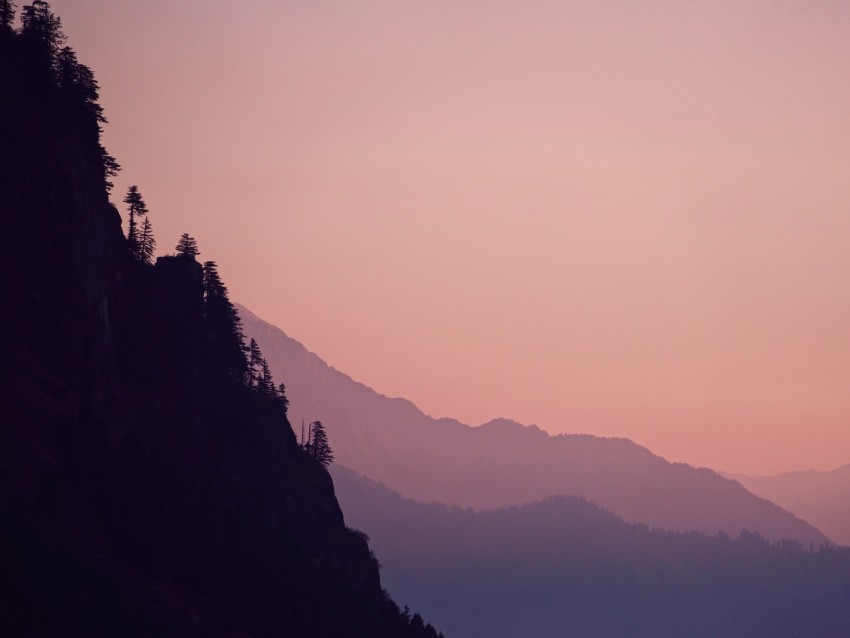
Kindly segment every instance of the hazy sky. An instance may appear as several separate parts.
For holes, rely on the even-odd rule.
[[[344,1],[56,0],[52,3],[82,61],[96,71],[109,123],[105,144],[124,166],[113,199],[136,182],[148,203],[161,252],[169,252],[183,231],[197,236],[204,258],[217,260],[232,297],[294,336],[335,366],[385,394],[408,397],[433,416],[452,416],[474,424],[502,415],[551,431],[627,436],[674,460],[752,474],[850,463],[850,3],[843,1],[504,1],[378,0]]]

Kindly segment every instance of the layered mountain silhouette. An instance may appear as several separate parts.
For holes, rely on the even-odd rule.
[[[297,429],[301,421],[321,419],[327,429],[338,463],[387,486],[410,498],[478,508],[491,508],[525,504],[555,495],[576,495],[594,502],[627,520],[678,531],[726,532],[735,536],[745,529],[758,531],[770,538],[786,538],[808,543],[827,543],[827,537],[810,524],[714,472],[678,463],[671,463],[629,440],[580,435],[551,436],[540,429],[500,418],[475,428],[451,419],[432,419],[407,400],[386,397],[336,370],[278,328],[262,320],[245,308],[239,307],[246,333],[260,341],[275,377],[284,381],[292,401],[291,420]]]
[[[117,166],[100,144],[101,111],[93,75],[64,44],[60,21],[43,1],[23,8],[26,17],[19,32],[10,27],[15,5],[4,2],[0,27],[0,308],[0,635],[11,638],[59,636],[332,637],[438,637],[420,616],[401,611],[381,588],[378,567],[363,536],[345,527],[328,471],[296,443],[280,395],[260,391],[222,355],[227,344],[240,362],[245,358],[226,288],[190,255],[161,257],[155,265],[122,234],[121,218],[108,199],[108,180]]]
[[[495,510],[475,510],[409,500],[384,486],[336,465],[331,472],[347,523],[366,532],[381,562],[383,581],[399,602],[417,606],[455,638],[534,636],[538,638],[559,638],[566,635],[599,637],[778,638],[833,638],[850,635],[850,549],[832,546],[813,553],[794,542],[771,543],[757,534],[745,533],[738,537],[672,533],[625,522],[584,499],[560,496],[525,505]]]
[[[837,543],[850,546],[850,464],[831,471],[799,471],[770,476],[752,476],[732,474],[724,474],[729,478],[736,480],[754,494],[770,500],[791,512],[815,525]]]

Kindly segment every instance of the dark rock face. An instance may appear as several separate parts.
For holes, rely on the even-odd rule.
[[[46,74],[31,74],[25,52],[13,33],[0,34],[0,95],[4,108],[0,124],[0,296],[0,555],[4,636],[177,636],[413,636],[410,620],[381,590],[377,565],[363,536],[346,529],[328,472],[300,452],[280,404],[211,369],[204,347],[201,268],[192,258],[166,257],[149,267],[130,259],[117,211],[107,200],[100,157],[91,152],[93,130],[65,123],[60,103],[53,99]]]

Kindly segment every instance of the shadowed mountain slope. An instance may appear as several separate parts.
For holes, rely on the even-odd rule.
[[[517,507],[481,511],[413,501],[338,465],[330,470],[348,523],[368,533],[382,567],[383,582],[401,604],[415,605],[456,638],[534,636],[538,638],[559,638],[566,635],[601,638],[651,638],[681,636],[692,638],[836,638],[850,633],[850,549],[830,547],[812,554],[795,542],[772,543],[748,532],[735,541],[724,535],[676,534],[627,523],[587,501],[573,497],[557,497]]]
[[[328,472],[298,447],[279,400],[259,393],[229,371],[210,329],[213,314],[199,264],[192,257],[164,257],[152,265],[133,257],[107,193],[108,161],[100,142],[96,83],[65,49],[58,59],[59,23],[45,3],[33,3],[29,32],[20,34],[0,23],[0,309],[0,632],[5,638],[58,636],[361,637],[436,637],[436,631],[402,613],[381,589],[378,568],[362,535],[346,529]]]
[[[297,430],[302,420],[323,420],[339,463],[389,486],[410,498],[484,508],[517,505],[560,494],[577,495],[600,504],[625,519],[673,530],[725,531],[736,536],[742,529],[758,530],[767,536],[819,543],[828,540],[817,529],[766,500],[752,495],[737,483],[708,470],[671,463],[626,439],[609,439],[586,435],[549,435],[538,428],[500,419],[472,428],[453,419],[431,419],[407,400],[385,397],[331,367],[278,328],[240,307],[246,333],[259,341],[276,378],[285,382],[292,402],[291,419]]]
[[[775,503],[815,525],[837,543],[850,546],[850,464],[831,471],[801,471],[785,473],[773,476],[752,476],[728,474],[724,475],[739,482],[751,492]]]

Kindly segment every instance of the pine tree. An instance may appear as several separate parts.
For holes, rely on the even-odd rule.
[[[325,429],[321,421],[313,421],[309,427],[309,440],[307,446],[307,451],[310,456],[326,467],[334,460],[334,456],[330,447]]]
[[[262,357],[261,364],[261,369],[260,376],[258,380],[258,388],[262,394],[272,397],[275,397],[275,389],[272,377],[268,363],[266,359]]]
[[[244,346],[244,335],[241,320],[235,307],[230,301],[227,289],[219,276],[216,263],[212,261],[208,261],[203,264],[204,313],[207,347],[212,364],[224,369],[242,382],[250,378],[250,368]]]
[[[129,219],[127,239],[131,255],[135,258],[141,260],[141,254],[139,233],[137,227],[136,216],[143,216],[147,214],[148,210],[136,185],[131,185],[123,202],[128,205]]]
[[[12,25],[14,21],[16,5],[10,0],[0,0],[0,32],[7,33],[11,33],[13,29]]]
[[[78,107],[93,118],[98,123],[106,123],[107,121],[103,113],[103,109],[98,102],[99,96],[99,86],[90,68],[78,62],[76,54],[71,47],[64,47],[58,52],[56,65],[57,69],[57,85],[73,105]]]
[[[121,171],[121,166],[112,155],[110,155],[102,145],[98,142],[98,152],[103,168],[103,172],[104,186],[109,194],[114,185],[112,181],[109,178],[117,175]]]
[[[248,352],[250,372],[249,384],[253,387],[258,386],[260,370],[263,358],[259,346],[254,338],[251,338],[249,343]]]
[[[187,233],[183,233],[180,238],[176,247],[178,255],[192,258],[193,259],[200,254],[198,249],[196,240]]]
[[[104,184],[108,193],[114,184],[108,179],[117,175],[121,167],[99,142],[99,137],[102,132],[102,124],[107,123],[102,106],[99,103],[99,86],[90,68],[78,62],[75,52],[69,47],[64,47],[56,55],[55,67],[56,83],[61,98],[66,103],[66,111],[78,129],[86,132],[87,138],[94,142],[93,152],[100,161]]]
[[[151,223],[147,215],[144,220],[139,238],[139,250],[141,261],[146,264],[152,264],[156,246],[156,242],[153,233]]]
[[[48,3],[41,0],[35,0],[32,5],[24,6],[21,13],[21,35],[35,46],[38,54],[46,58],[47,65],[52,68],[56,61],[58,50],[67,39],[62,30],[61,20],[53,14]]]
[[[285,417],[288,413],[289,401],[286,395],[286,389],[284,383],[280,383],[277,389],[276,395],[282,406],[284,415]]]

